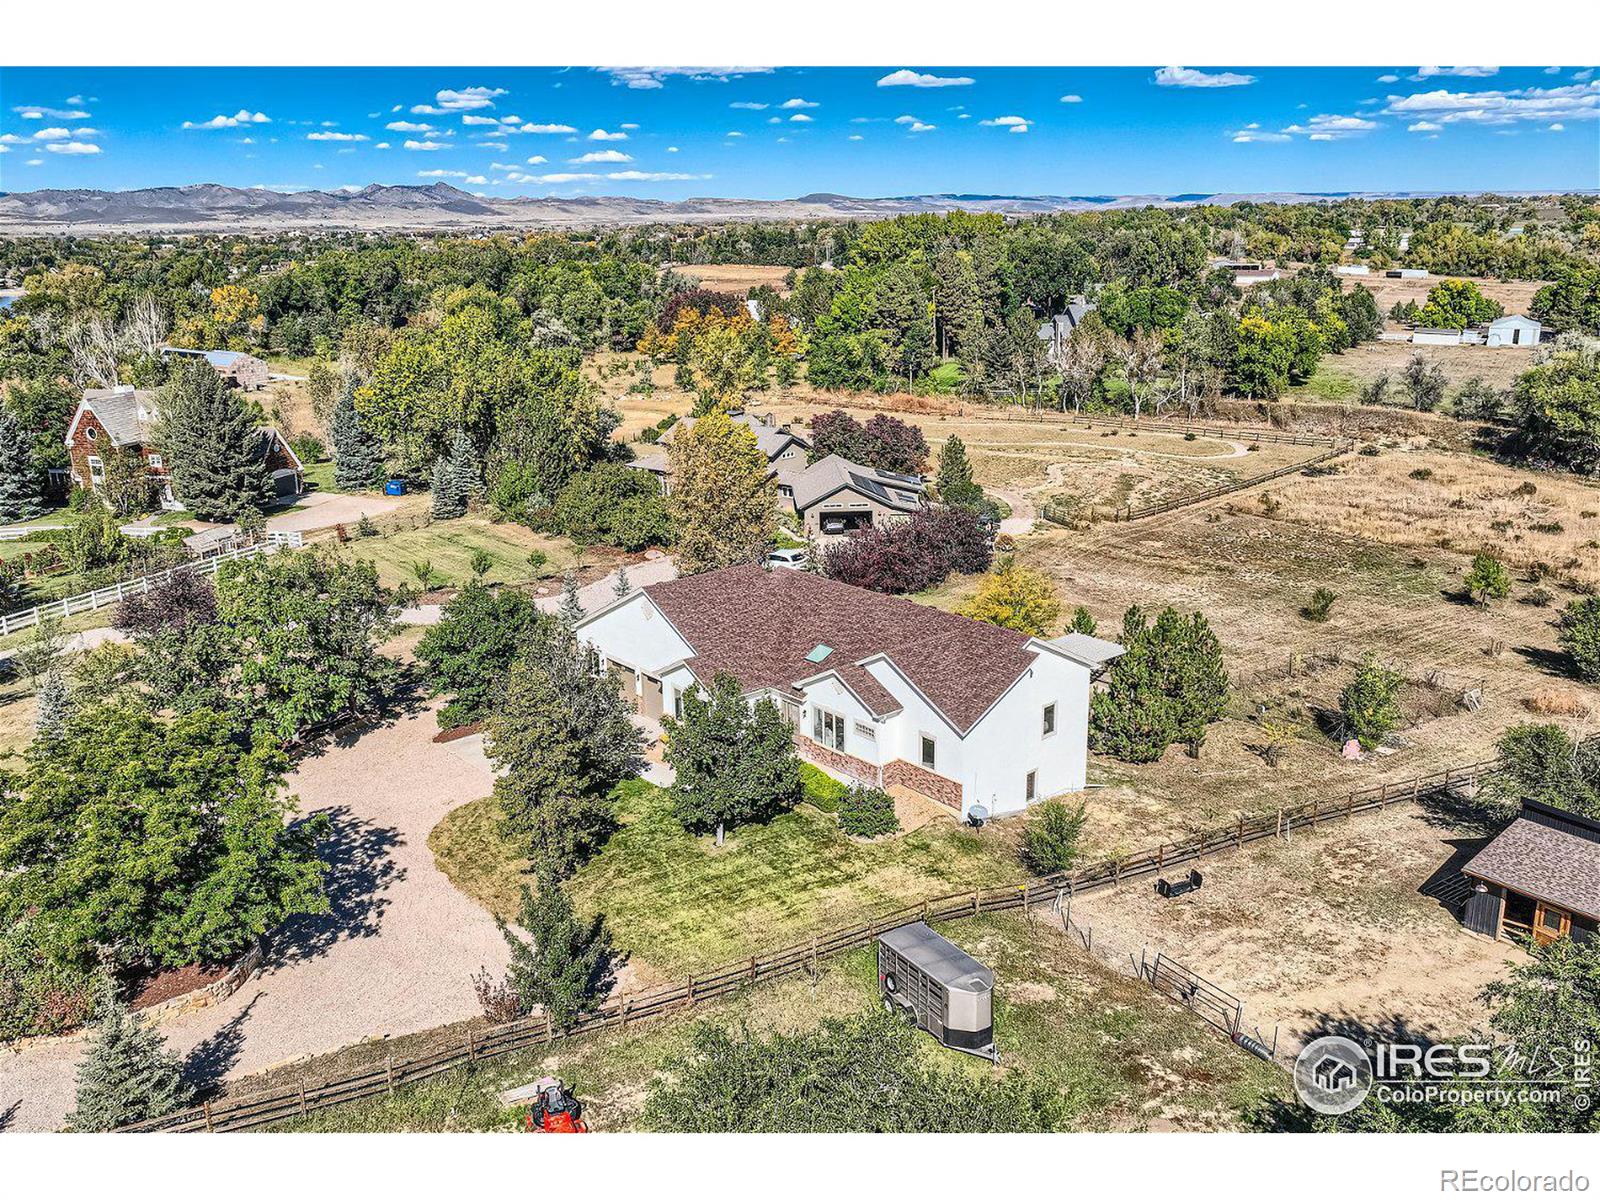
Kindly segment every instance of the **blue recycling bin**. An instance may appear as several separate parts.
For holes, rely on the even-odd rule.
[[[395,479],[391,479],[386,482],[384,490],[386,495],[393,496],[401,496],[405,494],[406,490],[405,483],[401,480]]]

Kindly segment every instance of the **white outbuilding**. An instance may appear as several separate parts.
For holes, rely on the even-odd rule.
[[[1537,346],[1542,333],[1542,323],[1532,318],[1521,315],[1508,315],[1491,322],[1485,330],[1484,343],[1488,346]]]

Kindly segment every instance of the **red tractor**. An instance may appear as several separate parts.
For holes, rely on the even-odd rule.
[[[503,1094],[502,1099],[508,1104],[526,1106],[525,1127],[526,1132],[560,1133],[589,1133],[588,1125],[582,1120],[582,1107],[568,1087],[555,1078],[545,1077],[532,1085],[519,1088]]]

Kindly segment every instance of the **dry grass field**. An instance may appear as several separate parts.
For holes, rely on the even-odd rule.
[[[1316,399],[1356,402],[1363,387],[1384,373],[1391,379],[1391,399],[1397,406],[1407,403],[1400,389],[1400,376],[1414,352],[1420,351],[1429,364],[1438,366],[1447,379],[1449,397],[1470,377],[1479,376],[1494,389],[1509,390],[1517,377],[1534,365],[1536,350],[1523,347],[1449,346],[1413,346],[1407,342],[1367,342],[1335,355],[1324,356],[1309,382],[1286,393],[1285,400]]]
[[[781,295],[787,295],[786,279],[792,268],[781,266],[734,264],[677,264],[672,269],[674,273],[687,280],[694,280],[697,286],[712,290],[732,293],[742,297],[752,289],[764,285],[770,286]]]
[[[1426,302],[1429,291],[1446,279],[1464,278],[1459,276],[1433,275],[1423,279],[1392,279],[1380,274],[1374,277],[1351,277],[1351,282],[1372,291],[1380,311],[1385,317],[1394,305],[1413,301],[1420,307]],[[1533,295],[1545,285],[1545,281],[1507,281],[1477,277],[1467,277],[1477,284],[1486,297],[1501,304],[1507,314],[1527,314]]]
[[[1094,943],[1124,953],[1163,952],[1237,996],[1245,1005],[1247,1028],[1257,1025],[1270,1041],[1277,1028],[1280,1052],[1292,1055],[1303,1042],[1324,1032],[1399,1031],[1426,1037],[1447,1037],[1467,1031],[1486,1016],[1478,993],[1524,953],[1514,946],[1472,936],[1461,927],[1452,909],[1422,890],[1448,877],[1487,840],[1484,831],[1446,811],[1399,803],[1388,810],[1258,843],[1209,861],[1201,889],[1176,899],[1161,899],[1147,881],[1081,897],[1072,906],[1072,920],[1093,929]]]

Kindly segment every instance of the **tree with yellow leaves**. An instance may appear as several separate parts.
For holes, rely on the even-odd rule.
[[[1060,624],[1062,605],[1053,585],[1046,576],[1030,568],[1017,565],[1011,557],[999,559],[993,572],[983,579],[976,594],[957,611],[970,618],[1038,637],[1049,636]]]
[[[734,424],[725,411],[718,407],[677,432],[670,448],[673,490],[669,502],[679,535],[674,554],[681,570],[688,574],[756,560],[772,542],[777,526],[776,490],[767,473],[767,462],[749,428]]]

